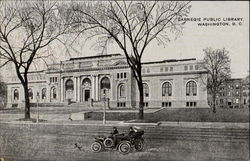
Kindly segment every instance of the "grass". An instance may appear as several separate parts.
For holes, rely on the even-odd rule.
[[[112,112],[106,113],[106,118],[107,120],[111,120],[124,121],[133,120],[136,122],[144,122],[142,121],[148,122],[169,121],[173,121],[202,122],[249,122],[249,109],[247,108],[234,109],[224,108],[218,108],[216,113],[213,113],[212,109],[210,108],[166,108],[153,113],[144,113],[144,120],[137,120],[138,116],[138,113],[120,112]],[[87,119],[90,120],[102,120],[103,116],[102,118],[103,113],[101,112],[92,112]]]
[[[145,115],[145,119],[148,119],[154,121],[156,120],[161,121],[180,121],[199,122],[249,122],[249,109],[247,108],[237,109],[233,109],[223,108],[225,109],[218,108],[216,113],[213,112],[211,108],[166,108],[164,109],[152,114]]]

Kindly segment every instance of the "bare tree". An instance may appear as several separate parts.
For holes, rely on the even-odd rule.
[[[61,24],[62,22],[59,18],[59,13],[57,9],[57,2],[39,1],[27,1],[23,2],[15,1],[1,1],[0,8],[0,51],[1,67],[7,65],[5,64],[11,63],[14,65],[15,71],[22,85],[24,90],[25,102],[25,119],[30,119],[30,103],[28,89],[29,84],[28,79],[28,73],[31,66],[36,60],[40,59],[44,60],[49,56],[47,52],[44,52],[47,46],[53,42],[54,40],[58,40],[58,37],[66,32],[66,26]]]
[[[143,119],[143,108],[144,104],[142,74],[141,75],[142,67],[142,57],[145,50],[153,41],[157,41],[159,45],[165,45],[173,38],[177,38],[181,33],[183,27],[184,21],[179,21],[179,18],[187,17],[189,13],[191,5],[187,2],[178,2],[170,1],[172,2],[149,1],[118,1],[95,1],[94,2],[86,1],[77,3],[73,2],[66,7],[65,5],[61,8],[65,10],[64,16],[78,35],[84,35],[87,40],[94,38],[98,39],[96,44],[103,47],[107,46],[109,41],[113,41],[118,45],[125,55],[127,59],[127,62],[132,71],[137,83],[139,91],[139,119]]]
[[[205,81],[207,88],[208,92],[212,97],[212,105],[213,111],[215,114],[216,110],[216,97],[219,93],[219,90],[223,83],[229,78],[230,78],[231,71],[230,68],[230,63],[231,61],[228,55],[229,52],[223,48],[224,49],[217,49],[207,48],[203,50],[205,55],[204,58],[204,62],[202,66],[202,68],[208,71],[208,75],[206,83]]]

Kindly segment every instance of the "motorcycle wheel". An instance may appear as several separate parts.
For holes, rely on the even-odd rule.
[[[94,142],[93,144],[92,142],[91,149],[92,151],[98,153],[96,152],[100,152],[103,148],[102,144],[98,142]]]
[[[128,154],[129,153],[131,149],[131,145],[130,142],[126,141],[122,141],[119,145],[118,148],[119,152],[123,154]]]
[[[135,142],[135,149],[138,151],[142,151],[144,147],[144,141],[141,139],[137,140]]]

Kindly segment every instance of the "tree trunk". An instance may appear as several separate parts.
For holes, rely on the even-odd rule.
[[[143,83],[141,82],[140,84],[138,81],[139,93],[139,119],[144,119],[144,102],[143,87]]]
[[[216,94],[214,92],[212,95],[212,104],[213,102],[212,106],[213,112],[216,113]]]
[[[25,119],[28,119],[29,121],[30,117],[30,103],[29,96],[28,85],[24,83],[23,86],[24,90],[25,102]]]
[[[139,119],[144,119],[144,100],[143,85],[141,71],[142,67],[141,69],[141,65],[138,65],[137,72],[138,76],[137,83],[139,91]]]

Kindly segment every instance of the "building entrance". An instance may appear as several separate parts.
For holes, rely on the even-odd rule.
[[[81,98],[81,102],[85,102],[90,101],[91,91],[91,82],[89,78],[85,78],[82,82],[82,87]]]
[[[89,101],[90,97],[90,90],[84,90],[84,99],[85,103],[87,101]]]
[[[102,100],[105,96],[105,98],[109,98],[110,96],[109,95],[110,85],[110,81],[108,77],[104,77],[104,79],[103,77],[100,83],[101,83],[101,88],[100,93],[101,91],[100,95]]]

